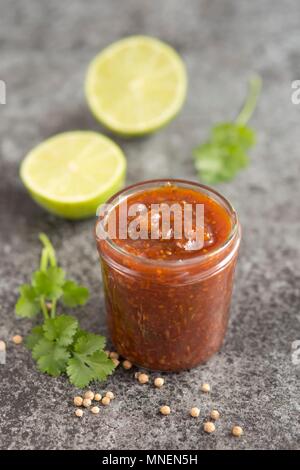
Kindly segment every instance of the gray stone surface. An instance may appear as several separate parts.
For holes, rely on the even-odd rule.
[[[291,80],[300,79],[299,64],[300,56],[299,1],[284,1],[188,1],[174,0],[154,1],[128,0],[82,1],[0,0],[0,78],[7,83],[7,105],[0,105],[1,158],[0,207],[1,252],[0,275],[0,338],[8,342],[7,364],[0,366],[0,447],[4,449],[266,449],[298,448],[300,440],[300,402],[299,387],[300,365],[293,365],[291,357],[292,341],[300,339],[300,268],[299,127],[300,107],[291,103]],[[40,249],[36,236],[43,230],[53,239],[62,264],[77,280],[87,284],[92,292],[90,303],[77,315],[83,326],[97,332],[106,332],[100,273],[92,232],[94,220],[76,223],[57,219],[36,206],[27,195],[18,177],[18,166],[26,152],[37,143],[55,133],[71,129],[101,129],[88,110],[83,93],[83,80],[89,60],[103,47],[118,38],[137,33],[154,35],[174,45],[186,61],[189,77],[189,95],[183,111],[167,128],[148,138],[127,141],[117,138],[128,158],[128,183],[157,176],[195,178],[190,150],[204,138],[213,122],[234,118],[245,94],[247,80],[253,71],[258,71],[264,79],[263,95],[252,123],[258,132],[258,143],[252,154],[250,167],[231,183],[218,187],[238,208],[243,228],[243,240],[237,274],[229,328],[223,349],[205,365],[181,374],[166,375],[166,386],[159,391],[150,386],[139,386],[132,378],[133,373],[120,370],[106,383],[96,388],[113,390],[117,397],[112,406],[102,410],[99,416],[86,415],[82,420],[74,419],[71,401],[75,391],[64,378],[54,379],[37,372],[29,354],[23,346],[15,347],[9,338],[17,332],[26,335],[31,322],[16,320],[13,312],[18,288],[36,266]],[[200,426],[212,406],[220,410],[222,417],[214,435],[205,435]],[[246,432],[239,441],[230,436],[229,429],[233,423],[240,423]],[[158,406],[169,403],[174,412],[166,419],[158,415]],[[201,419],[190,419],[187,412],[192,405],[200,405]],[[212,385],[212,394],[203,397],[198,387],[205,380]]]

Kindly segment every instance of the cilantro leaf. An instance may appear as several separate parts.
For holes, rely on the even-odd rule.
[[[71,316],[67,315],[60,315],[59,317],[46,319],[43,326],[44,335],[46,339],[55,343],[60,346],[68,346],[73,343],[73,338],[76,332],[78,327],[78,323],[77,319]]]
[[[67,363],[70,357],[70,353],[66,348],[72,344],[73,339],[78,327],[78,323],[75,318],[67,315],[62,315],[55,318],[46,319],[43,326],[34,328],[29,341],[29,346],[31,346],[33,358],[37,361],[37,365],[40,370],[54,376],[58,376],[66,370]]]
[[[111,374],[115,367],[114,363],[107,356],[102,349],[105,344],[105,338],[101,336],[85,332],[82,332],[75,343],[74,348],[73,357],[68,360],[67,373],[71,383],[80,388],[84,387],[92,380],[105,380],[109,374]]]
[[[74,347],[74,351],[80,354],[92,354],[98,350],[103,349],[105,346],[106,341],[105,337],[91,333],[86,332],[82,331],[77,340]]]
[[[20,287],[20,296],[17,302],[15,307],[15,311],[17,316],[27,318],[31,318],[37,315],[40,311],[40,305],[35,288],[28,284],[25,284]]]
[[[110,375],[113,371],[115,367],[115,366],[111,359],[107,357],[107,356],[104,351],[96,351],[96,352],[92,354],[89,358],[86,357],[85,361],[88,366],[94,371],[94,380],[105,380],[109,374]]]
[[[78,328],[73,338],[73,344],[75,344],[79,338],[80,338],[87,333],[87,332],[81,329],[79,325]]]
[[[199,177],[206,182],[211,184],[230,180],[235,177],[238,172],[249,164],[249,160],[247,152],[256,143],[255,132],[250,128],[246,126],[255,108],[261,87],[261,81],[260,77],[254,77],[250,80],[249,93],[244,105],[235,122],[226,122],[218,124],[213,128],[207,141],[193,151],[195,166],[199,173]]]
[[[26,345],[32,352],[32,357],[36,362],[39,370],[55,377],[67,372],[71,382],[78,386],[85,386],[92,380],[103,380],[112,372],[115,366],[111,359],[104,353],[105,337],[86,332],[80,329],[77,319],[72,316],[64,314],[57,316],[57,305],[60,299],[66,306],[73,307],[86,304],[89,294],[88,289],[70,280],[65,280],[65,272],[58,266],[54,248],[45,234],[40,234],[40,240],[43,245],[40,261],[40,269],[34,272],[31,284],[24,284],[20,289],[20,296],[15,306],[16,314],[22,317],[32,317],[42,311],[44,319],[44,323],[33,328],[26,339]]]
[[[75,353],[73,357],[68,361],[67,372],[71,383],[77,387],[82,388],[86,386],[92,380],[105,380],[114,370],[115,366],[111,359],[107,357],[104,351],[95,351],[92,355],[88,355]]]
[[[224,123],[215,127],[212,131],[211,137],[209,141],[196,148],[194,152],[195,160],[195,166],[203,180],[209,183],[216,183],[224,181],[228,181],[235,177],[239,170],[240,170],[248,165],[249,159],[246,150],[254,144],[255,140],[254,132],[249,128],[233,123]]]
[[[221,123],[215,126],[212,131],[211,139],[216,143],[223,145],[223,144],[236,146],[237,145],[244,150],[247,150],[256,144],[256,139],[255,132],[250,128],[246,126],[235,123],[230,122],[228,123]]]
[[[83,305],[86,303],[89,296],[89,292],[87,288],[80,285],[73,281],[68,280],[64,283],[63,288],[63,296],[62,300],[65,305],[69,307],[74,307],[78,305]]]
[[[32,284],[36,291],[38,295],[42,296],[48,299],[54,300],[60,298],[63,292],[62,288],[65,281],[65,273],[62,268],[55,266],[50,266],[47,270],[43,271],[36,271],[33,275]]]
[[[38,325],[32,329],[30,334],[27,336],[26,341],[26,345],[28,349],[33,350],[33,349],[35,346],[43,336],[43,334],[44,334],[42,325]]]
[[[66,367],[70,354],[67,349],[45,338],[41,338],[38,342],[34,347],[32,353],[33,358],[37,361],[38,369],[53,376],[58,376],[65,371]]]
[[[85,364],[79,357],[73,357],[69,359],[67,367],[67,374],[71,383],[79,388],[83,388],[89,384],[94,378],[94,371],[87,366]]]

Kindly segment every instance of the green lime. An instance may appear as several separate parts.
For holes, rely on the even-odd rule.
[[[86,94],[89,105],[96,118],[107,127],[117,133],[125,135],[140,135],[152,132],[163,126],[175,116],[182,106],[185,99],[187,86],[187,78],[184,63],[175,50],[168,45],[156,39],[143,36],[133,36],[119,41],[109,46],[96,56],[89,67],[86,80]]]
[[[22,163],[20,173],[21,179],[35,201],[49,211],[59,216],[72,219],[79,219],[95,215],[97,207],[122,187],[126,172],[126,160],[122,151],[112,140],[96,132],[84,131],[75,131],[59,134],[45,141],[29,152]]]

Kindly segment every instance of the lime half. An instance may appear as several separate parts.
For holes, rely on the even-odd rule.
[[[96,118],[107,127],[117,133],[125,135],[140,135],[152,132],[164,125],[174,117],[182,106],[186,95],[187,83],[185,66],[182,60],[175,50],[168,45],[156,39],[143,36],[133,36],[114,43],[102,51],[92,62],[89,67],[86,80],[86,94],[89,105]]]
[[[98,205],[104,202],[112,195],[121,188],[124,182],[126,170],[126,160],[120,148],[108,138],[95,132],[83,131],[74,131],[57,135],[45,141],[32,150],[22,162],[20,173],[21,179],[35,201],[52,213],[66,218],[75,219],[83,218],[95,215]]]

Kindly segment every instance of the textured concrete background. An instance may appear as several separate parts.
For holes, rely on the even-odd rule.
[[[291,104],[291,80],[300,79],[300,5],[298,0],[281,2],[261,0],[250,1],[112,0],[101,1],[59,0],[0,0],[0,78],[7,83],[7,105],[0,105],[1,160],[0,205],[1,254],[0,273],[0,338],[8,342],[7,364],[0,366],[0,447],[11,449],[133,449],[193,449],[298,448],[300,441],[300,401],[299,388],[300,366],[293,365],[291,358],[291,343],[300,338],[300,253],[299,142],[300,106]],[[37,239],[38,232],[44,231],[52,238],[62,264],[77,280],[87,284],[92,292],[90,303],[78,315],[83,326],[97,332],[105,333],[104,309],[99,267],[92,234],[93,220],[77,223],[55,219],[36,206],[27,195],[18,178],[19,163],[29,149],[52,134],[71,129],[101,129],[87,108],[83,93],[83,81],[88,63],[99,50],[116,39],[136,33],[154,35],[175,46],[186,62],[189,76],[189,97],[179,117],[165,129],[153,136],[135,141],[117,140],[128,157],[128,183],[159,176],[195,178],[190,150],[203,139],[213,123],[235,117],[245,95],[247,80],[253,71],[258,71],[264,79],[264,91],[252,124],[258,130],[258,144],[252,153],[251,166],[233,182],[218,187],[238,208],[243,228],[243,241],[237,275],[229,329],[222,351],[205,365],[186,373],[166,376],[166,386],[159,391],[150,386],[139,386],[132,378],[133,373],[120,370],[98,390],[112,389],[117,397],[112,406],[102,410],[99,416],[86,415],[83,420],[74,419],[71,401],[75,391],[64,378],[54,379],[37,372],[29,354],[23,346],[13,346],[9,338],[17,332],[26,335],[31,322],[15,320],[14,309],[18,287],[37,265],[40,248]],[[212,405],[223,414],[214,435],[204,435],[201,425]],[[228,432],[233,423],[240,423],[245,431],[244,437],[237,441]],[[158,406],[167,402],[175,411],[165,419],[157,414]],[[200,405],[202,418],[194,421],[187,415],[191,405]],[[210,396],[201,395],[198,388],[202,381],[209,381],[213,389]]]

